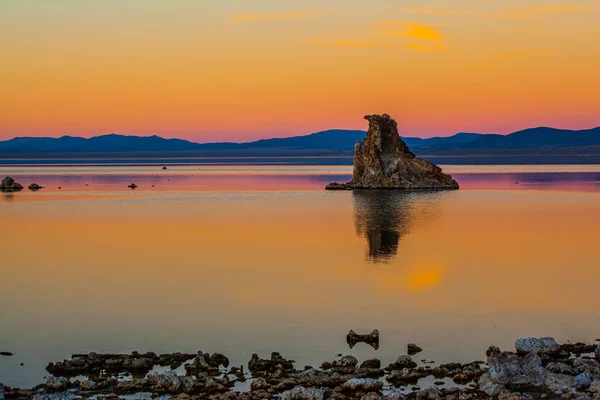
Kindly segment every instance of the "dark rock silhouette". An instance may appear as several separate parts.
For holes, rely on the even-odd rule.
[[[23,188],[23,186],[16,182],[12,177],[6,176],[2,181],[0,184],[0,191],[5,192],[10,192],[21,191]]]
[[[44,188],[36,183],[33,183],[29,185],[28,188],[29,189],[33,191],[36,191],[41,189]]]
[[[365,141],[356,143],[355,148],[353,180],[345,184],[333,183],[326,186],[328,190],[364,189],[398,189],[423,190],[458,189],[458,183],[434,164],[426,160],[418,158],[410,151],[408,147],[398,134],[396,121],[386,114],[381,115],[370,115],[364,116],[369,122],[369,128]]]
[[[422,351],[422,348],[417,345],[413,343],[409,343],[407,346],[407,351],[409,355],[413,355],[418,353]]]
[[[132,189],[138,188],[136,187],[138,186],[134,183],[131,184],[127,186]]]
[[[371,346],[377,350],[379,347],[379,331],[375,328],[371,333],[367,334],[358,334],[351,330],[349,332],[346,339],[348,344],[351,349],[358,343],[365,343]]]
[[[354,210],[354,221],[356,235],[366,239],[368,245],[366,253],[367,258],[373,262],[386,262],[397,254],[400,240],[414,228],[414,221],[417,216],[421,224],[435,221],[439,212],[439,198],[444,194],[440,192],[415,192],[384,190],[354,190],[352,195]]]

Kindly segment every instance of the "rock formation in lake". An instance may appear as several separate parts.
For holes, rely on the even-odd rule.
[[[5,192],[12,192],[19,191],[23,189],[23,186],[16,182],[12,177],[6,176],[2,181],[0,184],[0,191]]]
[[[427,160],[417,158],[399,136],[396,121],[386,114],[381,115],[368,115],[364,117],[370,122],[365,142],[358,142],[355,147],[353,179],[346,184],[332,183],[325,187],[329,190],[366,189],[390,189],[427,190],[458,189],[459,185],[451,176],[444,174],[440,168]]]

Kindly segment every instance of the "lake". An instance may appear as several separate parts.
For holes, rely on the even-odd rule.
[[[0,350],[16,353],[11,357],[0,357],[0,383],[25,388],[42,382],[47,364],[80,352],[183,351],[223,352],[235,365],[246,364],[253,352],[265,358],[274,350],[296,361],[296,366],[317,365],[339,353],[356,355],[361,360],[378,356],[385,365],[406,352],[406,343],[415,342],[425,350],[414,358],[439,362],[484,360],[488,345],[511,348],[518,336],[553,336],[560,341],[578,340],[591,342],[600,336],[600,230],[600,165],[442,166],[462,185],[459,191],[410,193],[391,191],[324,191],[325,183],[350,179],[351,166],[174,166],[163,172],[159,166],[0,166],[0,176],[10,175],[25,186],[33,182],[47,187],[39,192],[0,193],[1,240]],[[378,351],[361,343],[350,349],[344,339],[350,329],[363,334],[377,328],[382,341]],[[139,186],[134,191],[126,187],[132,182]]]

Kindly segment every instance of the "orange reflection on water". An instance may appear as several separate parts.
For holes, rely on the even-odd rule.
[[[348,353],[342,336],[349,330],[379,329],[386,340],[377,355],[387,362],[402,352],[406,341],[418,341],[436,361],[480,358],[488,344],[508,345],[517,336],[535,334],[591,340],[598,325],[597,257],[600,193],[501,191],[463,191],[435,193],[292,192],[146,192],[40,202],[2,202],[0,216],[6,227],[1,250],[12,257],[1,269],[7,283],[0,294],[3,338],[9,348],[27,356],[31,376],[40,378],[46,363],[75,352],[141,350],[167,351],[220,350],[242,364],[252,352],[278,350],[302,363],[314,364],[339,351]],[[20,379],[16,373],[0,364],[0,375]],[[366,348],[353,349],[360,356],[368,356]]]

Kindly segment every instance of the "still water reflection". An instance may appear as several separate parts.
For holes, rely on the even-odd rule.
[[[366,239],[367,245],[366,255],[367,259],[373,262],[385,262],[397,255],[399,242],[411,230],[414,218],[426,216],[425,217],[431,220],[436,218],[439,211],[437,203],[441,192],[422,192],[410,193],[385,190],[381,191],[353,191],[352,198],[354,209],[354,218],[356,234]]]
[[[247,362],[254,351],[264,357],[274,350],[297,361],[298,367],[317,364],[339,353],[354,354],[361,360],[378,356],[385,365],[405,352],[407,342],[415,342],[424,349],[418,358],[443,362],[482,359],[489,344],[509,348],[517,336],[554,336],[559,340],[593,341],[600,331],[598,250],[600,218],[600,194],[596,177],[587,175],[583,182],[558,177],[551,182],[535,181],[534,172],[511,171],[507,177],[494,171],[486,182],[483,171],[477,172],[477,184],[460,191],[429,193],[367,192],[325,192],[321,182],[339,171],[292,172],[288,181],[285,172],[262,171],[267,181],[249,172],[228,172],[229,179],[183,172],[175,190],[126,190],[118,173],[103,178],[102,189],[85,189],[83,180],[70,180],[82,188],[14,193],[0,201],[1,241],[0,350],[16,353],[14,357],[0,357],[0,381],[11,386],[33,386],[41,381],[47,364],[78,352],[201,351],[225,353],[235,366]],[[382,336],[378,351],[362,343],[349,350],[344,336],[352,329],[361,334],[377,328]],[[180,178],[149,178],[136,171],[138,181],[158,179],[165,187]],[[35,177],[59,184],[62,178],[42,170]],[[535,185],[514,184],[514,174],[526,174]]]

